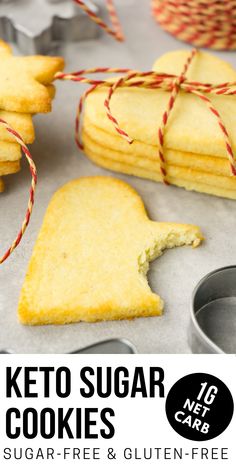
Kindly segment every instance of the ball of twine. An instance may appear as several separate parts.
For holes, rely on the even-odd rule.
[[[152,11],[155,18],[162,28],[180,40],[184,41],[198,47],[204,47],[219,50],[236,50],[236,0],[152,0]]]

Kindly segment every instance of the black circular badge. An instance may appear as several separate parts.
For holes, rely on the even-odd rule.
[[[177,381],[172,387],[167,395],[166,404],[166,414],[169,422],[173,429],[180,435],[187,439],[197,441],[204,441],[212,439],[220,435],[228,426],[233,416],[234,406],[232,395],[227,386],[218,378],[212,375],[204,373],[195,373],[186,376]]]

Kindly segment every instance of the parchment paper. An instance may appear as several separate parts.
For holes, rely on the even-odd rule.
[[[46,208],[53,193],[62,185],[70,180],[83,175],[109,175],[110,173],[93,165],[77,149],[73,139],[76,107],[83,87],[73,83],[58,83],[56,100],[51,114],[34,118],[37,140],[31,148],[37,165],[39,178],[35,206],[31,222],[20,246],[5,264],[0,267],[0,348],[10,348],[19,353],[64,353],[110,337],[126,337],[134,343],[140,353],[190,353],[187,340],[187,333],[190,316],[190,303],[192,291],[200,278],[210,271],[219,267],[232,264],[236,261],[235,213],[236,202],[187,191],[136,178],[115,174],[135,187],[142,197],[151,218],[166,221],[197,224],[201,227],[207,240],[199,249],[184,248],[169,250],[163,256],[152,263],[148,277],[152,289],[160,294],[165,301],[164,315],[159,317],[127,321],[90,324],[81,323],[67,326],[27,327],[21,326],[17,320],[17,306],[19,294],[28,263]],[[128,67],[148,71],[155,59],[166,51],[190,47],[179,42],[161,30],[151,17],[150,0],[127,0],[120,2],[119,12],[126,36],[126,42],[120,45],[103,33],[96,41],[65,44],[59,52],[66,58],[66,71],[95,66]],[[14,238],[22,220],[27,201],[30,178],[27,165],[23,163],[21,173],[6,178],[7,191],[0,196],[0,248],[2,253]],[[235,53],[218,53],[236,66]]]

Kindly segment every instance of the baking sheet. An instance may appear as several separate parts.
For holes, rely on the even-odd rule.
[[[10,348],[19,353],[62,353],[81,348],[94,342],[111,337],[126,337],[134,343],[140,353],[188,353],[187,330],[190,318],[190,302],[192,290],[201,277],[219,267],[235,263],[236,256],[235,219],[236,202],[187,191],[136,178],[115,174],[135,187],[142,197],[151,218],[161,221],[172,221],[199,224],[207,240],[198,249],[182,248],[167,251],[163,256],[152,263],[148,277],[151,286],[165,301],[164,315],[159,317],[117,322],[106,322],[94,324],[81,323],[67,326],[25,327],[19,324],[16,317],[19,294],[31,252],[47,206],[52,195],[59,187],[70,180],[83,175],[111,175],[112,173],[99,168],[88,161],[77,149],[73,139],[75,114],[77,105],[83,86],[72,83],[58,83],[52,114],[34,117],[37,140],[31,148],[37,166],[39,179],[35,205],[30,225],[20,246],[8,260],[0,268],[0,349]],[[144,70],[148,70],[156,58],[168,50],[189,48],[161,30],[151,17],[150,0],[117,0],[120,16],[126,35],[126,42],[120,45],[103,33],[98,40],[65,45],[59,52],[65,57],[68,71],[94,66],[127,67]],[[21,173],[5,178],[7,191],[0,196],[0,247],[2,254],[15,236],[25,210],[30,180],[27,164],[24,163]],[[217,54],[236,66],[236,54],[224,52]]]

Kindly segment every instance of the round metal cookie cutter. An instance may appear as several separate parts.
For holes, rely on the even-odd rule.
[[[201,353],[236,354],[236,266],[229,266],[215,270],[204,277],[197,285],[193,293],[191,304],[191,320],[189,330],[189,343],[193,353]]]

